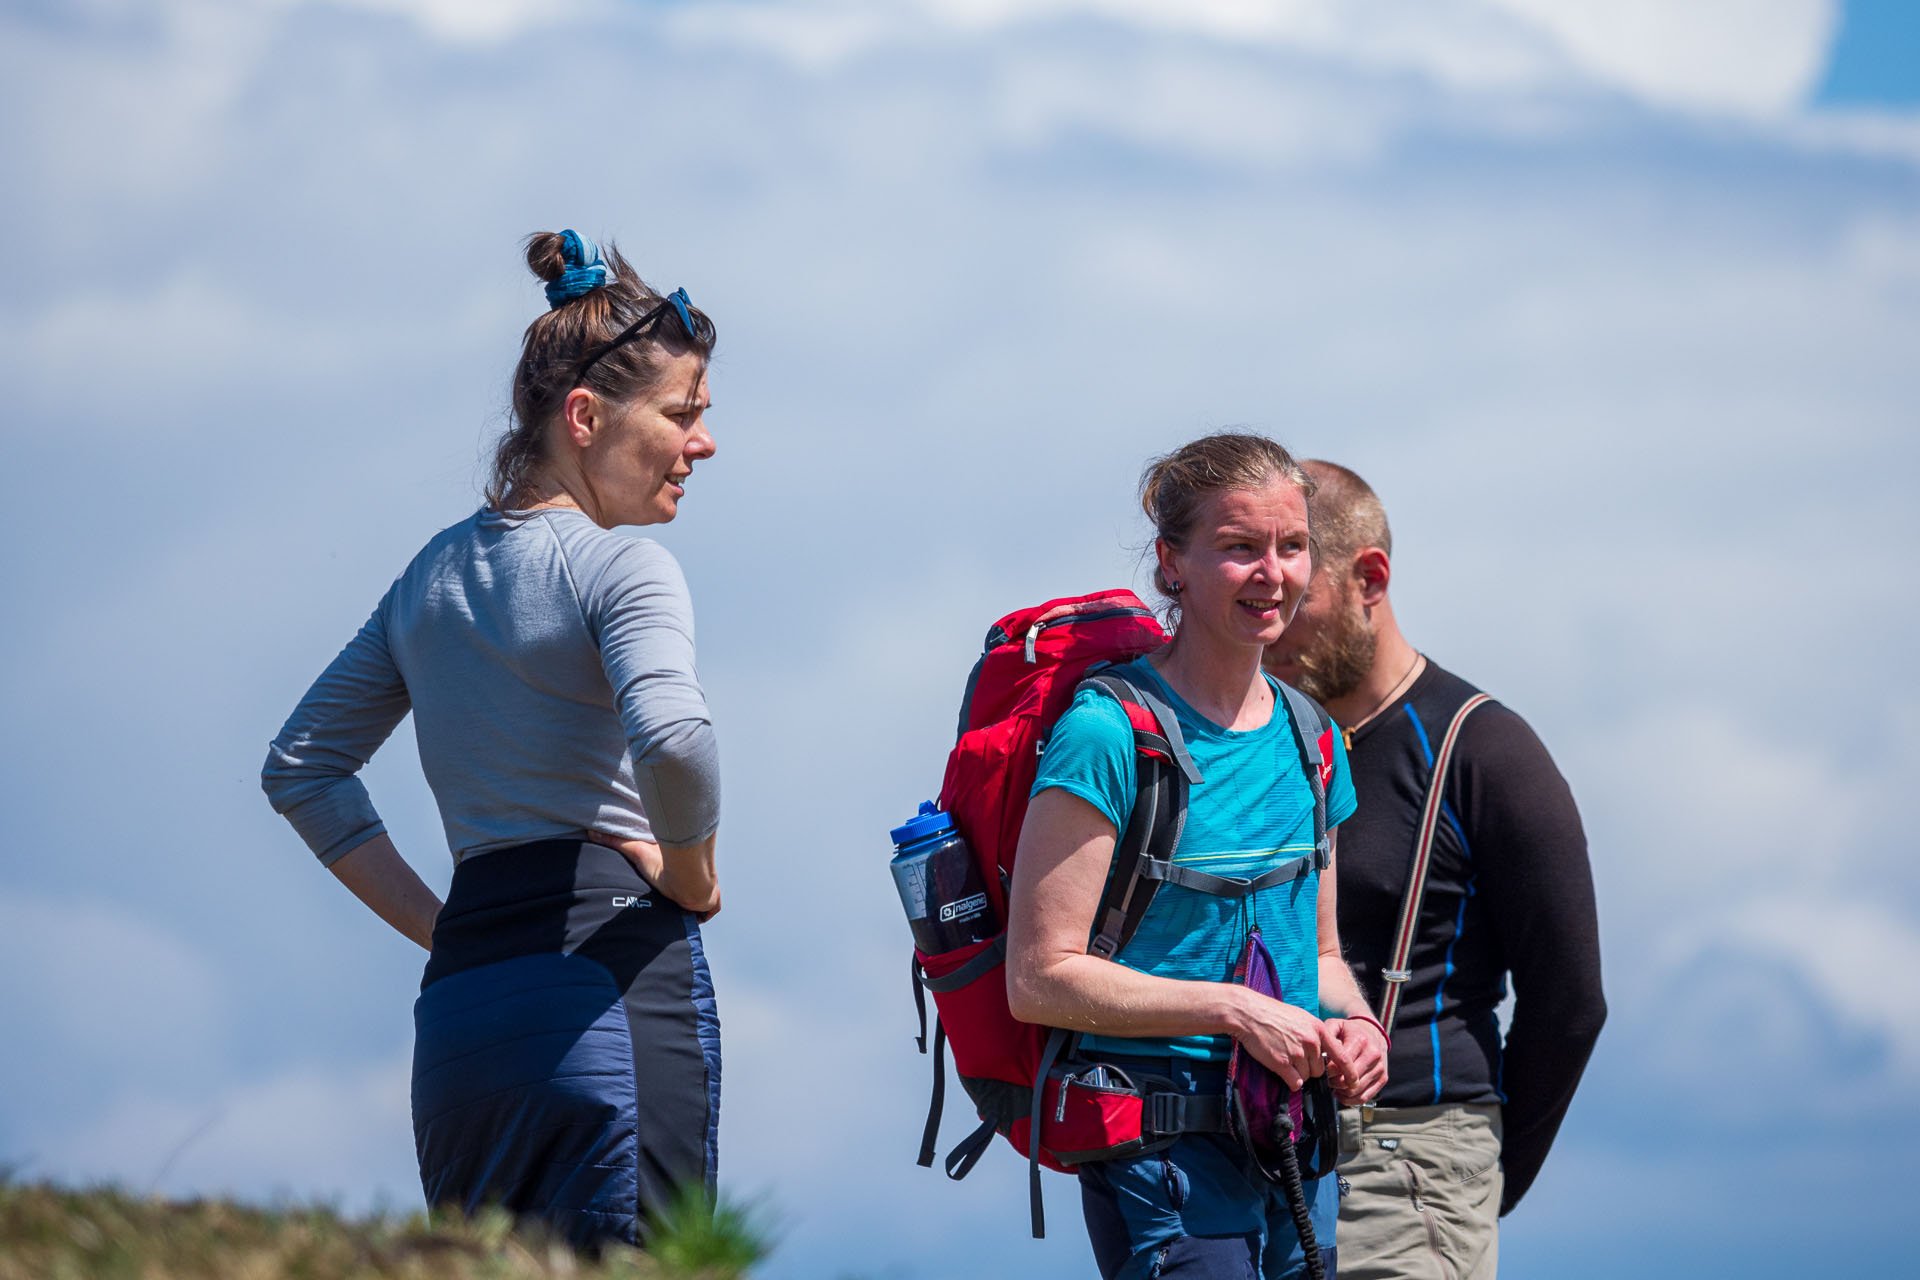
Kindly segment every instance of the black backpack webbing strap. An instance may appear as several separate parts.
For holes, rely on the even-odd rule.
[[[1136,802],[1115,852],[1113,868],[1095,911],[1096,930],[1088,951],[1110,960],[1138,929],[1161,882],[1147,873],[1148,866],[1164,863],[1176,845],[1186,806],[1187,783],[1183,775],[1165,762],[1142,755],[1138,757]]]
[[[946,1070],[945,1038],[944,1025],[936,1014],[934,1034],[932,1095],[927,1119],[923,1131],[923,1138],[917,1161],[920,1167],[931,1167],[934,1159],[940,1123],[943,1114]]]
[[[928,1052],[926,1003],[923,988],[926,976],[917,955],[912,956],[911,967],[911,976],[914,1000],[918,1021],[918,1030],[916,1041],[918,1052],[924,1055]]]
[[[1314,800],[1315,866],[1324,871],[1331,863],[1331,842],[1328,829],[1326,788],[1322,781],[1321,767],[1331,762],[1321,754],[1320,737],[1332,730],[1333,722],[1323,708],[1314,700],[1285,683],[1278,683],[1289,709],[1290,717],[1301,752],[1303,764]]]
[[[1033,1239],[1044,1239],[1044,1211],[1039,1159],[1046,1082],[1054,1065],[1073,1033],[1055,1027],[1050,1030],[1041,1058],[1033,1086],[1030,1113],[1029,1158],[1030,1166],[1030,1199]]]
[[[1122,677],[1105,670],[1082,681],[1120,702],[1145,708],[1157,721],[1158,734],[1135,728],[1137,786],[1134,806],[1116,846],[1114,867],[1095,913],[1095,934],[1088,952],[1109,959],[1134,935],[1164,877],[1147,874],[1151,865],[1167,865],[1178,844],[1185,818],[1188,790],[1200,777],[1171,708]]]
[[[1143,1136],[1158,1137],[1199,1133],[1228,1133],[1230,1129],[1227,1100],[1220,1094],[1202,1095],[1186,1094],[1168,1090],[1148,1091],[1143,1098]]]
[[[980,952],[949,974],[937,977],[920,973],[919,982],[928,991],[938,994],[943,994],[962,988],[1004,962],[1006,949],[1006,938],[1003,932]]]
[[[944,1163],[947,1174],[953,1180],[963,1179],[984,1153],[998,1132],[995,1121],[989,1119],[984,1121],[964,1139],[951,1149]]]
[[[1387,1035],[1391,1036],[1403,984],[1410,978],[1409,960],[1415,927],[1428,875],[1432,848],[1443,803],[1444,787],[1451,759],[1465,720],[1477,707],[1492,700],[1488,694],[1475,693],[1454,714],[1434,756],[1430,780],[1399,916],[1395,940],[1388,964],[1382,971],[1384,990],[1380,1021]]]
[[[995,647],[996,636],[1004,640],[997,626],[989,633],[982,655],[973,666],[966,683],[957,719],[956,742],[968,731],[971,722],[972,704],[983,668],[986,655]]]
[[[916,955],[912,968],[915,1003],[921,1021],[917,1042],[921,1053],[926,1053],[926,1015],[923,989],[939,995],[965,986],[1004,962],[1006,941],[1003,933],[980,952],[951,973],[936,978],[926,974]],[[919,1166],[930,1167],[933,1162],[939,1127],[943,1112],[946,1077],[944,1025],[935,1013],[933,1083],[928,1116],[923,1131],[923,1140],[918,1159]]]

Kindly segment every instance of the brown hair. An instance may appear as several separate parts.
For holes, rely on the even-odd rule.
[[[1170,453],[1151,460],[1139,481],[1141,505],[1158,536],[1177,551],[1185,551],[1201,506],[1215,494],[1232,490],[1258,488],[1276,479],[1294,485],[1310,503],[1316,484],[1285,447],[1266,437],[1250,433],[1220,432],[1195,440]],[[1178,618],[1178,595],[1155,562],[1153,584],[1169,602],[1169,615]],[[1310,553],[1317,559],[1318,548],[1310,546]]]
[[[694,306],[688,308],[705,340],[686,333],[670,311],[643,334],[603,354],[582,377],[579,368],[591,354],[663,301],[662,295],[643,281],[610,241],[602,249],[602,259],[610,272],[607,283],[538,316],[527,328],[512,384],[512,424],[496,445],[486,498],[489,506],[503,510],[511,496],[528,485],[544,456],[546,429],[574,388],[581,386],[615,405],[649,392],[659,380],[667,356],[695,352],[703,364],[710,358],[716,337],[710,320]],[[524,249],[532,273],[545,282],[559,278],[566,270],[560,233],[544,232],[529,236]]]

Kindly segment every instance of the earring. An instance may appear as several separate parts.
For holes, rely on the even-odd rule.
[[[1174,596],[1178,596],[1183,589],[1183,585],[1177,582],[1168,583],[1168,593]]]

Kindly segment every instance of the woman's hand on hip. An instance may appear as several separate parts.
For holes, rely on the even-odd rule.
[[[659,845],[653,842],[639,839],[625,839],[600,831],[588,831],[587,836],[590,841],[615,850],[625,856],[648,885],[658,890],[663,864],[663,858]]]
[[[620,852],[655,890],[695,916],[703,924],[720,911],[721,899],[714,860],[715,836],[710,836],[698,844],[681,848],[665,848],[654,842],[636,839],[624,839],[602,832],[588,831],[588,839]]]
[[[431,952],[433,931],[443,904],[398,853],[390,838],[384,832],[353,848],[330,866],[332,873],[390,926]]]

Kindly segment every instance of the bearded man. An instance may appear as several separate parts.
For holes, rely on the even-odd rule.
[[[1298,614],[1264,659],[1269,671],[1319,700],[1343,729],[1360,808],[1339,832],[1337,927],[1362,988],[1374,1009],[1385,1009],[1391,976],[1399,987],[1386,1086],[1374,1104],[1342,1112],[1340,1172],[1348,1187],[1340,1205],[1339,1242],[1341,1280],[1405,1277],[1492,1278],[1498,1263],[1498,1219],[1518,1203],[1539,1173],[1604,1021],[1593,889],[1585,839],[1573,798],[1543,745],[1519,715],[1485,700],[1460,722],[1433,816],[1430,860],[1405,962],[1395,967],[1393,954],[1435,765],[1456,714],[1480,691],[1418,653],[1399,630],[1389,597],[1391,537],[1382,504],[1360,476],[1330,462],[1305,462],[1319,489],[1309,503],[1317,566]],[[1515,1003],[1504,1044],[1496,1016],[1511,975]]]

